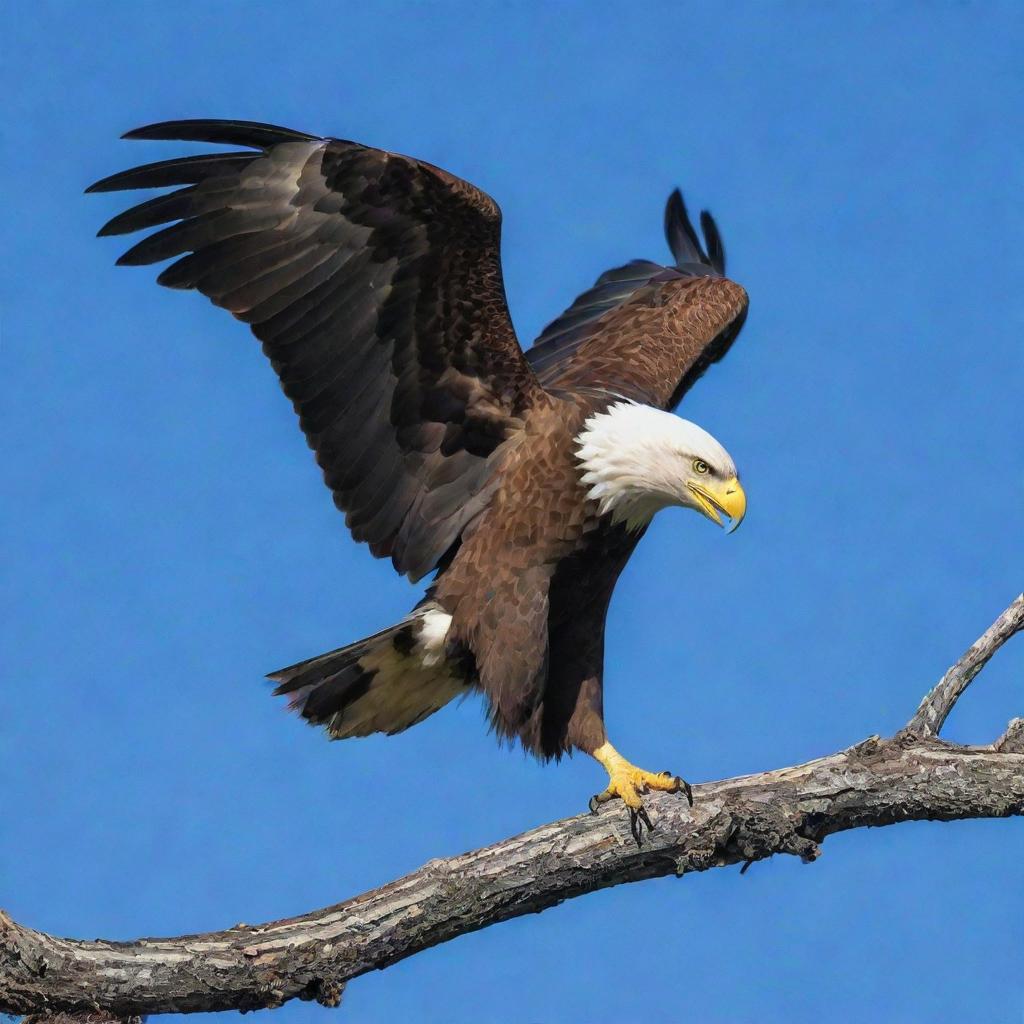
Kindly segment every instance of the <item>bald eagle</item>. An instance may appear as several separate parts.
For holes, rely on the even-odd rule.
[[[147,265],[176,258],[157,278],[162,286],[197,290],[250,326],[277,374],[351,534],[413,581],[434,573],[425,595],[405,619],[378,634],[270,674],[297,713],[335,738],[404,731],[467,691],[484,693],[493,729],[545,760],[579,749],[600,761],[610,780],[590,805],[622,799],[637,843],[651,824],[641,796],[650,789],[692,795],[679,776],[642,771],[619,754],[607,739],[602,707],[605,616],[616,580],[656,511],[671,505],[694,509],[718,525],[743,519],[746,501],[733,460],[713,436],[670,412],[709,365],[725,356],[748,310],[745,290],[725,277],[725,252],[713,218],[702,212],[700,242],[677,189],[668,199],[664,225],[674,265],[637,260],[604,273],[523,352],[507,310],[500,260],[500,212],[494,200],[472,185],[424,161],[346,141],[253,122],[194,120],[162,123],[129,132],[124,138],[229,144],[234,150],[160,161],[105,178],[88,191],[174,188],[113,217],[98,234],[119,235],[162,226],[121,256],[119,265]]]

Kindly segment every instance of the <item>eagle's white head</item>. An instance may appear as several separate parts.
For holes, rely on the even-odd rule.
[[[674,505],[692,508],[722,526],[722,512],[731,519],[733,531],[745,515],[746,501],[732,458],[715,438],[695,424],[653,407],[623,400],[588,418],[576,440],[583,482],[588,488],[587,497],[598,502],[601,515],[609,514],[616,523],[624,521],[629,529],[641,529],[660,509]]]

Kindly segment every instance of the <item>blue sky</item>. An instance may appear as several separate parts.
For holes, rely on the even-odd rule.
[[[260,680],[264,672],[359,637],[398,619],[419,594],[349,540],[267,365],[242,327],[198,297],[155,288],[153,270],[116,270],[117,241],[92,237],[122,199],[81,193],[103,175],[178,151],[171,145],[117,142],[122,130],[169,117],[236,116],[348,137],[423,157],[481,185],[503,205],[506,282],[516,327],[526,342],[604,269],[633,257],[665,258],[660,210],[672,185],[715,212],[752,309],[740,343],[688,396],[681,412],[717,434],[737,459],[750,501],[747,522],[730,538],[681,510],[661,515],[620,581],[609,624],[605,713],[615,744],[639,763],[698,781],[794,763],[900,727],[930,684],[1020,590],[1024,576],[1022,205],[1020,199],[1023,13],[1017,4],[500,4],[206,3],[89,5],[39,2],[5,6],[3,362],[3,712],[0,718],[0,905],[31,926],[80,937],[183,933],[291,915],[353,895],[422,864],[581,810],[604,776],[588,758],[545,767],[496,746],[472,700],[402,735],[332,745],[285,714]],[[786,860],[615,889],[461,939],[350,985],[342,1011],[349,1022],[590,1022],[1019,1021],[1024,1013],[1024,821],[909,825],[830,838],[815,866]],[[1000,653],[950,719],[948,737],[989,743],[1023,707],[1024,640]],[[297,1003],[275,1013],[282,1023],[321,1019],[328,1011]]]

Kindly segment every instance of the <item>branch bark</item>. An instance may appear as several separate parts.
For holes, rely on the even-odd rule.
[[[945,674],[939,682],[925,697],[903,732],[926,737],[938,735],[949,714],[962,694],[1000,646],[1024,627],[1024,594],[1021,594]]]
[[[149,1013],[252,1009],[275,1006],[295,997],[337,1006],[346,982],[457,936],[612,885],[754,861],[782,852],[814,861],[826,836],[849,829],[925,819],[944,820],[1024,815],[1024,719],[1015,719],[1002,737],[987,746],[955,746],[934,736],[953,705],[994,652],[1024,625],[1024,598],[1022,594],[931,691],[907,726],[891,739],[872,737],[841,752],[797,766],[695,786],[693,811],[675,795],[652,794],[646,799],[656,827],[641,849],[633,841],[622,809],[607,805],[597,814],[564,819],[460,856],[431,862],[412,874],[332,907],[287,920],[199,935],[124,943],[57,938],[19,925],[0,910],[0,1011],[22,1014],[102,1014],[104,1020]]]

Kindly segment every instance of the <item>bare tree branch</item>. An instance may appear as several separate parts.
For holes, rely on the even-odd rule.
[[[199,935],[124,943],[62,939],[25,928],[0,911],[0,1010],[12,1013],[104,1013],[97,1021],[148,1013],[251,1009],[276,1005],[297,997],[337,1006],[346,981],[458,936],[611,885],[759,860],[783,852],[813,861],[825,836],[850,829],[924,819],[943,820],[1024,815],[1024,720],[1014,719],[1004,736],[988,746],[968,747],[945,743],[933,736],[958,697],[996,649],[1021,627],[1024,598],[1018,598],[929,695],[907,727],[891,740],[873,737],[844,751],[794,767],[695,786],[693,811],[675,795],[653,794],[646,798],[657,827],[641,850],[631,839],[626,818],[616,806],[556,822],[461,856],[431,862],[412,874],[332,907],[287,920]]]
[[[904,733],[928,737],[938,735],[946,719],[958,699],[997,650],[1013,635],[1024,627],[1024,593],[1022,593],[946,673],[936,686],[923,699],[917,711],[904,729]]]

